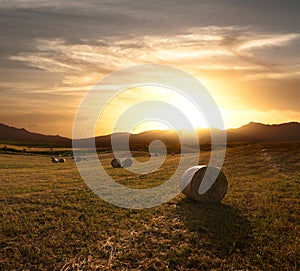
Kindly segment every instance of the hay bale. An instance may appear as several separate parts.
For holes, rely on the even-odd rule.
[[[51,157],[52,164],[53,163],[58,163],[59,161],[57,158],[53,157]]]
[[[127,167],[131,167],[133,163],[131,159],[129,158],[125,158],[127,159],[122,160],[122,167],[126,168]]]
[[[219,169],[215,167],[209,166],[196,166],[188,169],[181,175],[179,185],[182,192],[188,197],[196,201],[203,203],[213,203],[220,202],[225,196],[227,192],[228,182],[226,177],[224,173]],[[204,177],[207,170],[207,174],[204,179]],[[213,178],[215,180],[212,184]],[[201,189],[199,189],[201,184]]]
[[[111,162],[112,167],[115,168],[121,168],[121,163],[119,159],[114,158]]]
[[[65,163],[66,161],[66,159],[65,158],[61,158],[57,161],[60,163]]]
[[[115,168],[122,168],[122,167],[124,168],[131,167],[133,163],[133,161],[129,158],[125,158],[120,160],[115,158],[111,162],[112,167]]]

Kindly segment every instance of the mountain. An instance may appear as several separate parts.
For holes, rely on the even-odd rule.
[[[47,144],[51,145],[60,146],[71,147],[72,143],[71,139],[66,138],[58,135],[45,135],[37,133],[33,133],[26,130],[27,129],[21,128],[21,129],[2,124],[0,124],[0,139],[1,141],[10,142],[14,142],[30,144]]]
[[[300,123],[296,122],[292,122],[280,124],[276,124],[270,125],[252,122],[239,128],[227,130],[227,136],[229,142],[240,141],[255,142],[278,141],[300,141]]]
[[[300,123],[294,122],[281,124],[269,125],[252,122],[239,128],[227,130],[227,142],[250,142],[283,141],[300,141]],[[169,130],[165,131],[157,130],[141,132],[140,134],[116,133],[111,135],[99,136],[95,138],[95,143],[98,148],[111,148],[111,139],[113,138],[117,144],[118,148],[123,149],[127,146],[128,137],[131,150],[132,149],[141,149],[148,150],[148,145],[155,140],[159,140],[165,143],[170,148],[178,148],[180,145],[179,137],[176,133]],[[8,142],[17,142],[29,144],[43,144],[56,145],[70,147],[72,144],[72,140],[58,135],[45,135],[37,133],[32,133],[24,129],[20,129],[2,124],[0,124],[0,140]],[[201,144],[210,142],[210,133],[208,129],[202,129],[198,131]],[[216,136],[219,137],[222,133],[222,131],[215,129],[214,131]],[[87,139],[80,139],[83,144]]]
[[[251,143],[279,141],[300,141],[300,123],[294,122],[270,125],[252,122],[237,129],[229,129],[226,131],[227,137],[227,142],[231,143],[236,142],[249,142]],[[134,134],[122,133],[105,136],[96,137],[95,141],[97,147],[111,147],[111,138],[114,137],[119,148],[121,149],[127,146],[128,136],[131,149],[137,147],[144,149],[148,149],[148,145],[155,140],[159,140],[165,143],[167,146],[176,147],[180,146],[179,136],[175,132],[169,131],[147,131],[139,134]],[[200,139],[200,144],[210,143],[210,133],[209,129],[201,129],[197,132]],[[216,142],[222,138],[223,132],[217,129],[214,129],[214,134],[216,137]],[[184,136],[188,138],[188,134]]]
[[[163,142],[167,145],[180,146],[179,138],[175,132],[168,130],[167,131],[163,130],[154,130],[150,131],[146,131],[138,134],[120,133],[115,133],[111,135],[99,136],[95,138],[95,143],[97,148],[111,148],[111,142],[112,138],[115,145],[114,145],[116,149],[126,149],[129,140],[130,149],[143,149],[148,150],[148,145],[155,140],[159,140]],[[84,138],[82,142],[84,142]]]

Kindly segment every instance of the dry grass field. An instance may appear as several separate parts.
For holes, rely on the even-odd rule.
[[[181,194],[169,202],[155,208],[140,210],[133,210],[118,208],[102,200],[92,193],[81,179],[73,160],[69,156],[65,164],[52,164],[49,156],[26,153],[12,154],[0,153],[0,270],[183,270],[300,270],[300,143],[270,143],[268,144],[236,144],[228,147],[223,170],[229,181],[228,192],[222,203],[209,205],[196,203]],[[158,185],[168,178],[176,168],[180,155],[169,156],[161,169],[151,174],[138,176],[130,173],[123,169],[113,169],[110,165],[112,154],[103,154],[101,158],[110,175],[125,185],[132,187],[148,187]],[[208,151],[201,154],[201,163],[206,164],[210,154]],[[136,159],[144,160],[148,159],[146,154]]]

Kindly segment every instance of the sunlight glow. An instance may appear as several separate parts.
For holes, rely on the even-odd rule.
[[[174,128],[176,130],[187,130],[190,125],[195,129],[204,128],[208,128],[205,119],[202,115],[201,111],[187,98],[175,90],[173,90],[161,87],[149,86],[145,86],[143,87],[136,87],[125,90],[106,106],[106,107],[99,118],[96,130],[96,134],[99,134],[115,132],[131,132],[136,133],[148,130],[165,130]],[[137,112],[133,115],[128,117],[136,119],[136,123],[134,127],[129,127],[127,123],[122,123],[122,125],[118,127],[114,127],[117,119],[128,109],[135,104],[145,101],[153,100],[155,106],[155,101],[165,102],[173,106],[181,112],[189,120],[190,124],[186,123],[178,123],[176,127],[172,127],[159,121],[148,120],[144,112]],[[161,112],[162,120],[165,113],[167,115],[166,109],[159,104],[152,109]],[[178,120],[174,120],[175,124]],[[104,127],[106,131],[103,131]]]

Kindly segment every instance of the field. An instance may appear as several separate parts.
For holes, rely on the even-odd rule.
[[[0,270],[185,270],[300,270],[300,143],[267,143],[265,144],[237,144],[228,147],[223,170],[229,181],[228,193],[221,204],[202,204],[196,203],[181,194],[169,202],[155,208],[139,210],[122,209],[105,202],[92,193],[81,179],[73,160],[69,156],[65,164],[54,164],[50,162],[50,156],[26,153],[0,153]],[[113,169],[110,165],[112,154],[102,154],[101,158],[110,175],[125,185],[133,187],[146,187],[158,185],[168,178],[176,168],[180,155],[169,156],[161,169],[151,174],[139,176],[129,173],[124,169]],[[201,163],[206,163],[210,153],[206,151],[201,153]],[[144,160],[148,159],[146,153],[141,155],[136,159]]]

